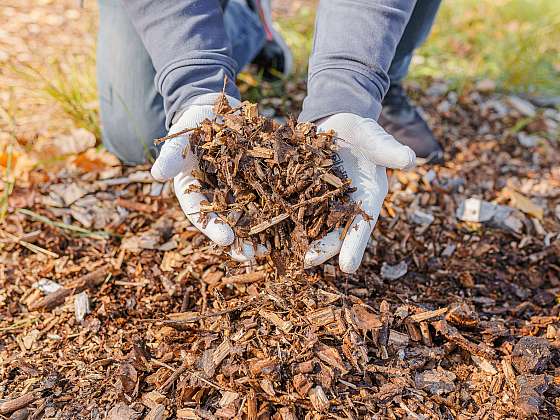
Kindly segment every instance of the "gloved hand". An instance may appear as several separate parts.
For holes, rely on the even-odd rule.
[[[175,194],[183,211],[192,224],[215,243],[221,246],[228,246],[234,244],[235,236],[230,226],[219,218],[215,213],[208,213],[208,222],[205,226],[199,219],[200,204],[207,199],[202,193],[194,192],[187,192],[188,187],[199,183],[192,175],[192,171],[198,168],[198,158],[188,149],[189,137],[189,132],[182,136],[167,140],[163,145],[159,155],[151,169],[152,176],[157,180],[162,182],[173,178]],[[170,129],[169,135],[191,128],[197,127],[206,119],[213,119],[215,115],[213,106],[220,93],[200,95],[183,113]],[[249,261],[255,258],[256,253],[261,254],[267,251],[265,247],[256,250],[249,242],[235,243],[230,250],[229,254],[236,260],[242,262]],[[229,105],[234,107],[240,104],[239,100],[228,96]],[[183,157],[184,149],[189,152]]]
[[[416,157],[412,149],[399,143],[380,126],[376,121],[348,113],[339,113],[319,121],[318,127],[319,131],[335,130],[337,138],[338,154],[341,159],[342,170],[352,181],[352,186],[357,189],[351,196],[354,201],[361,204],[362,209],[369,217],[369,221],[360,214],[356,217],[344,238],[340,238],[343,229],[336,229],[321,239],[312,242],[303,262],[306,268],[318,265],[339,253],[339,268],[346,273],[353,273],[359,268],[368,242],[379,215],[383,201],[388,191],[386,168],[407,169],[414,166]]]

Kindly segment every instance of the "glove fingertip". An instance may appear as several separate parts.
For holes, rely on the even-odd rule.
[[[339,267],[341,271],[347,274],[351,274],[355,273],[358,269],[361,263],[362,258],[346,258],[342,253],[339,257]]]
[[[166,176],[166,175],[162,170],[161,165],[159,165],[157,160],[152,167],[150,171],[151,175],[155,180],[160,182],[164,182],[171,178],[171,177]]]
[[[401,168],[405,170],[413,168],[416,164],[416,153],[408,146],[403,146],[405,147],[405,151],[407,155],[404,166]]]
[[[226,225],[223,229],[219,229],[217,232],[211,231],[207,233],[208,238],[218,245],[223,247],[232,245],[235,239],[235,236],[233,231],[230,227]]]

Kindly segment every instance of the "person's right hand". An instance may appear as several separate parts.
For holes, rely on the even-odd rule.
[[[189,187],[200,184],[192,174],[193,170],[198,169],[198,158],[190,151],[189,142],[190,133],[185,134],[165,141],[158,157],[151,169],[152,176],[157,180],[162,182],[173,178],[175,194],[183,211],[192,224],[216,244],[224,247],[234,244],[235,236],[231,227],[216,214],[212,212],[207,215],[207,223],[203,223],[200,217],[201,202],[208,201],[207,197],[198,192],[188,191]],[[177,133],[186,129],[198,127],[205,119],[211,119],[215,118],[213,107],[220,93],[200,95],[183,113],[170,129],[169,135]],[[241,262],[249,261],[255,258],[255,249],[249,242],[243,242],[231,247],[229,254],[234,259]],[[239,100],[228,96],[229,105],[234,107],[240,104]],[[266,248],[259,247],[257,254],[266,253]]]

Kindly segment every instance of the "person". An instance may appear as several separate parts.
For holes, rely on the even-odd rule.
[[[270,0],[99,0],[100,21],[98,39],[97,69],[103,140],[105,146],[126,164],[137,164],[157,155],[151,171],[154,178],[160,181],[173,179],[175,194],[187,218],[211,240],[221,246],[230,247],[229,254],[238,261],[250,260],[267,250],[236,240],[233,229],[211,213],[206,224],[200,223],[198,212],[205,197],[198,192],[187,192],[188,187],[197,182],[190,174],[197,165],[194,155],[182,153],[188,142],[188,135],[177,137],[164,143],[159,152],[153,146],[152,139],[194,127],[207,118],[213,118],[213,104],[223,88],[231,104],[239,104],[239,92],[235,84],[235,76],[246,64],[255,61],[271,74],[290,73],[292,60],[286,44],[272,25]],[[333,231],[311,245],[304,262],[306,267],[316,266],[337,255],[340,269],[351,274],[358,269],[388,190],[386,168],[406,169],[414,166],[416,157],[413,147],[429,159],[438,154],[438,145],[426,124],[409,102],[400,84],[407,72],[413,51],[428,33],[439,2],[434,0],[321,0],[317,10],[313,50],[309,62],[307,95],[298,121],[314,121],[320,130],[334,130],[343,141],[338,144],[342,167],[357,190],[352,195],[368,216],[357,216],[343,238],[340,231]],[[401,136],[401,144],[377,123],[380,114],[388,129]]]

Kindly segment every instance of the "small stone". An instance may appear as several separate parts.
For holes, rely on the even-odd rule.
[[[500,118],[505,117],[508,113],[508,108],[503,102],[496,100],[490,100],[482,104],[482,110],[486,112],[489,109],[493,109],[496,114],[496,116]]]
[[[490,221],[489,225],[499,229],[510,230],[516,233],[521,233],[523,229],[524,223],[523,224],[524,217],[522,213],[510,207],[509,206],[496,206],[496,212]]]
[[[515,368],[521,373],[539,373],[546,369],[551,358],[550,345],[546,339],[537,337],[527,336],[528,337],[523,337],[515,344],[512,355],[512,362]]]
[[[457,376],[452,372],[439,368],[416,373],[415,382],[417,388],[426,390],[432,394],[439,395],[449,393],[455,390],[455,386],[454,382]]]
[[[408,270],[408,266],[405,260],[395,265],[390,265],[385,262],[382,264],[381,271],[381,275],[383,279],[390,280],[396,280],[402,277],[406,274]]]
[[[517,96],[509,96],[507,99],[509,104],[517,111],[523,116],[530,117],[534,117],[536,114],[536,109],[534,105],[527,101]]]
[[[53,293],[62,288],[63,287],[59,284],[49,279],[44,278],[33,284],[33,287],[39,290],[43,293],[47,295]]]
[[[534,147],[538,144],[539,138],[538,136],[534,135],[529,135],[523,132],[519,132],[517,136],[517,138],[520,144],[525,147],[529,148]]]
[[[428,226],[432,224],[434,220],[434,216],[430,213],[424,212],[420,210],[416,209],[410,216],[410,221],[419,225]]]
[[[87,314],[90,313],[90,301],[86,291],[76,294],[74,302],[75,314],[77,322],[82,322]]]
[[[442,96],[449,91],[449,87],[446,83],[442,82],[435,82],[427,89],[425,93],[429,96]]]

